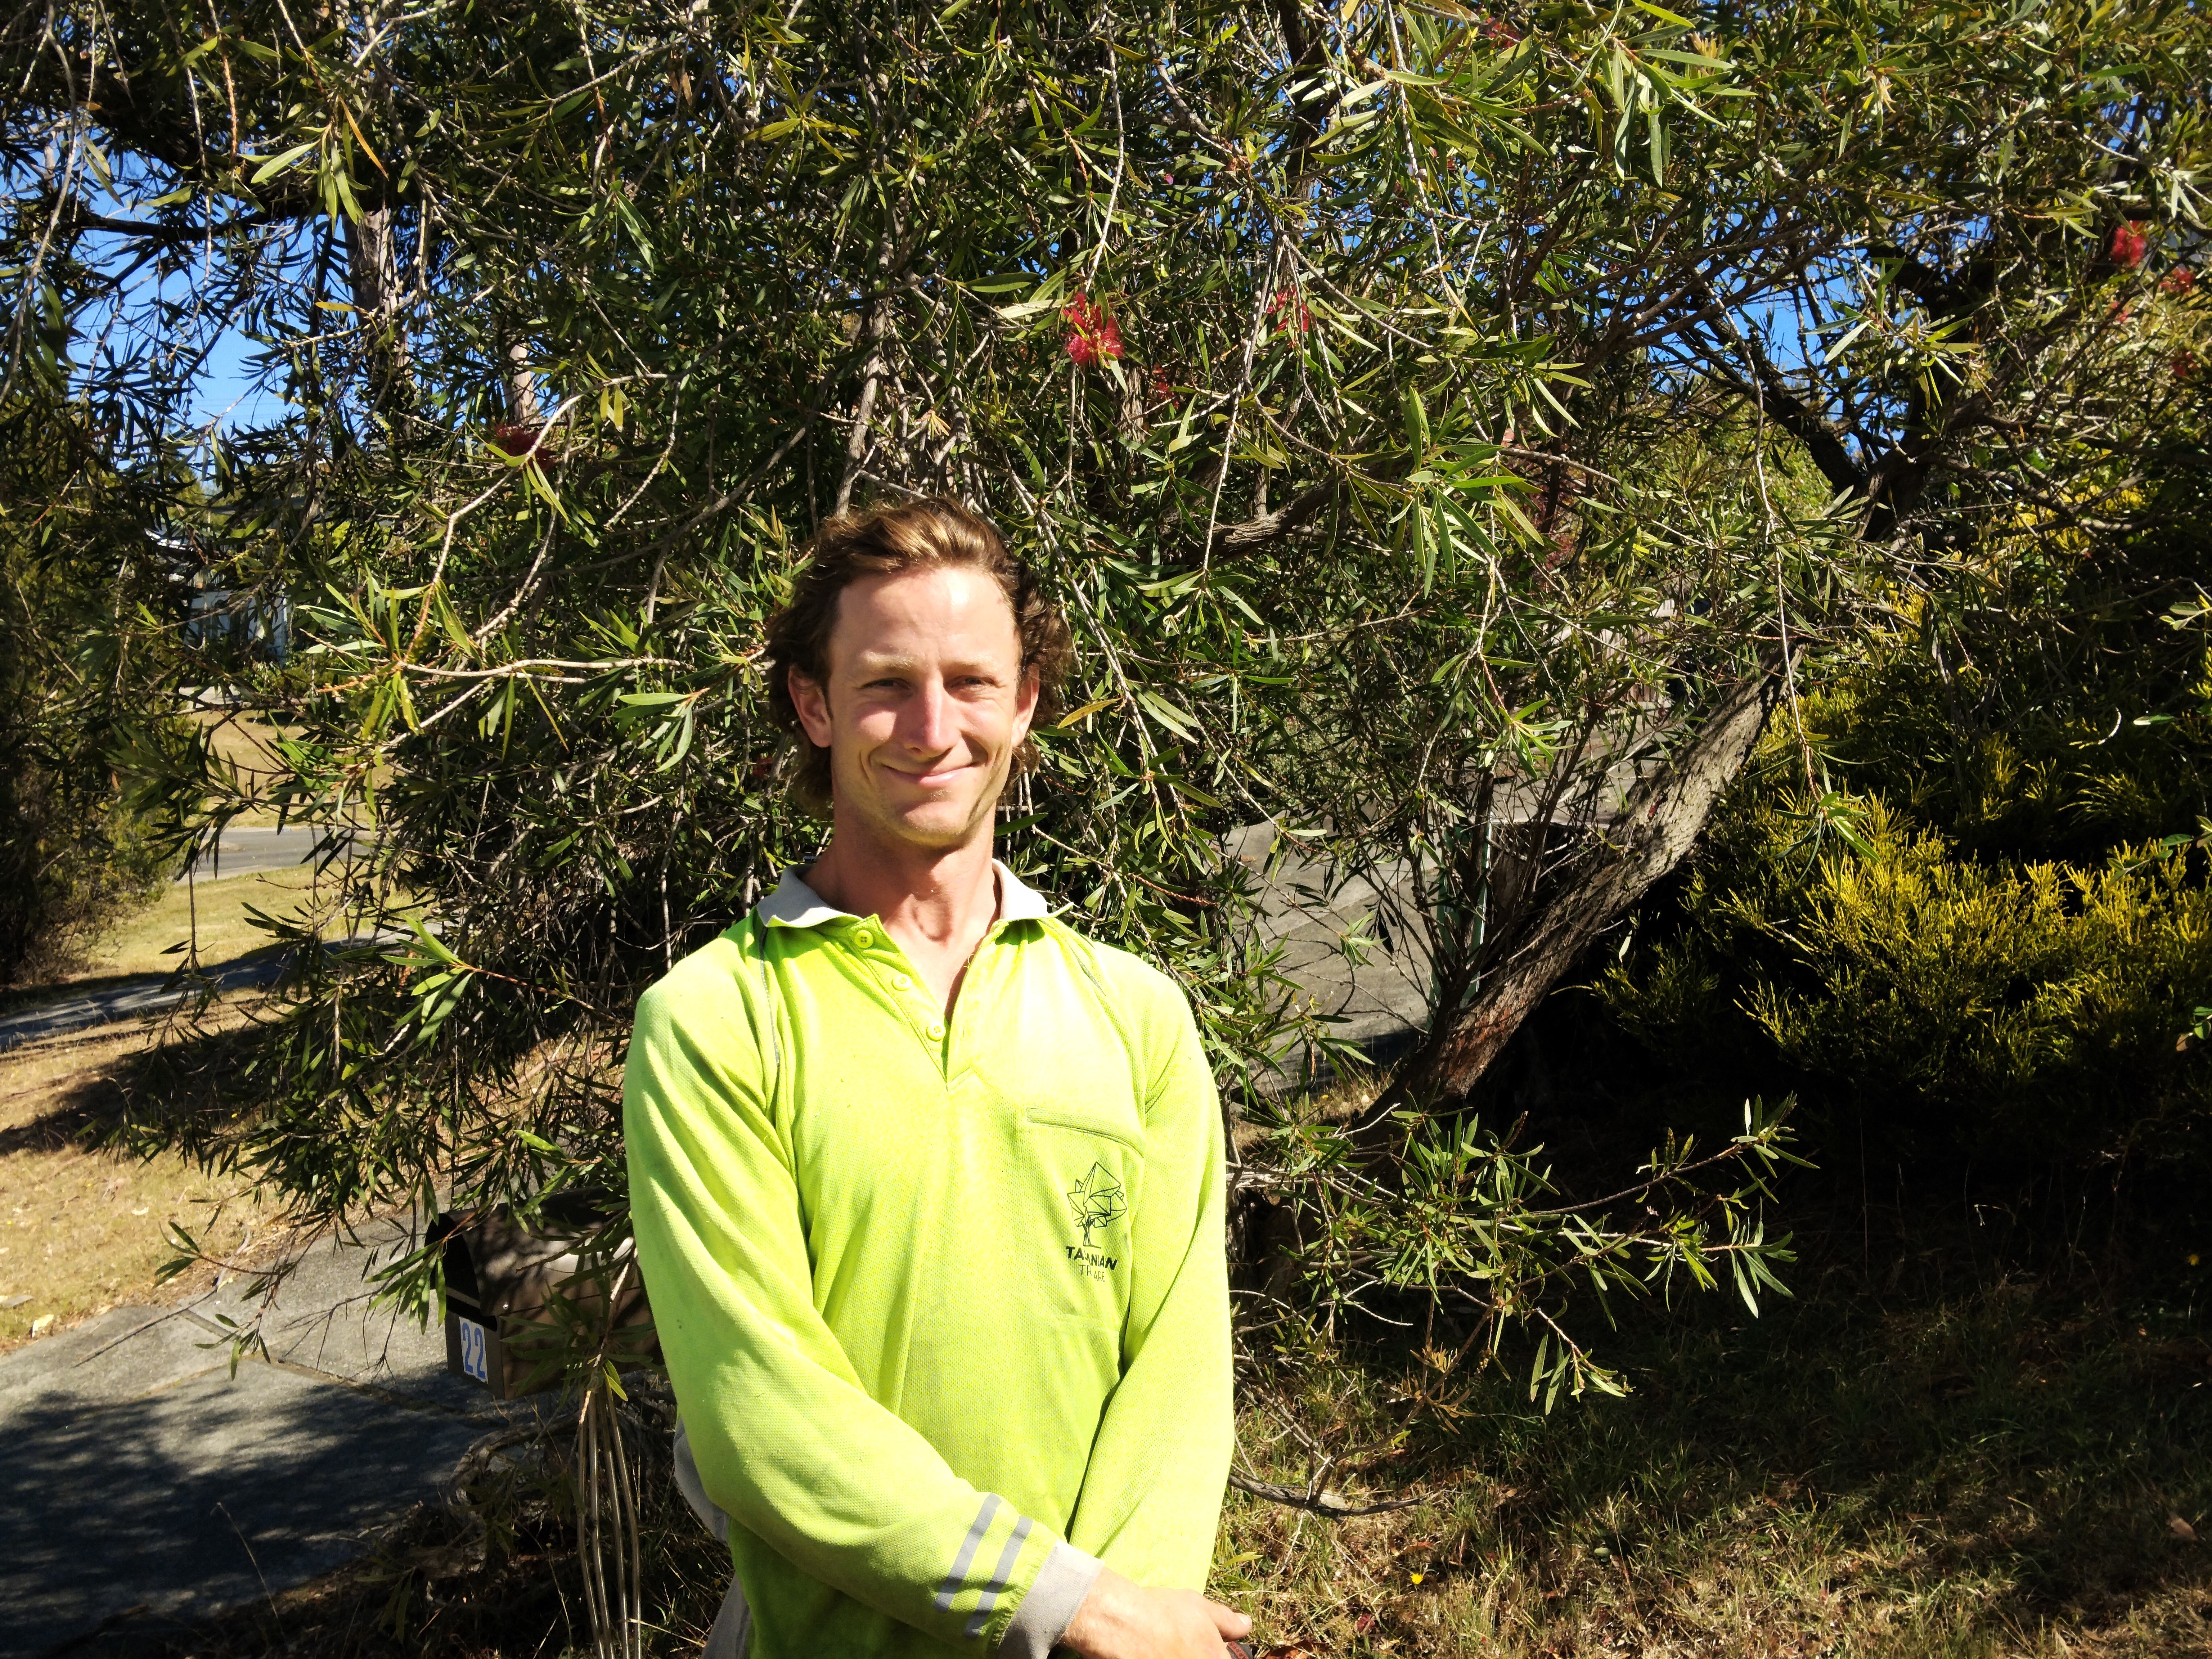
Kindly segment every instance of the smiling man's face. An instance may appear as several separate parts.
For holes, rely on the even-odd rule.
[[[827,684],[819,685],[794,668],[788,680],[793,701],[811,741],[830,750],[836,823],[884,842],[931,851],[950,850],[986,834],[1015,752],[1028,732],[1039,694],[1036,676],[1021,672],[1019,639],[1012,608],[995,580],[982,571],[956,566],[860,578],[842,589],[829,644]]]

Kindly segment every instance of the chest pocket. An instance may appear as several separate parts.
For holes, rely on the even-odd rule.
[[[1070,1058],[1064,1090],[1026,1103],[1022,1118],[1023,1164],[1033,1188],[1031,1216],[1024,1251],[1041,1313],[1119,1334],[1125,1321],[1133,1268],[1131,1258],[1133,1225],[1143,1196],[1146,1142],[1139,1106],[1125,1060],[1119,1054],[1095,1069]]]

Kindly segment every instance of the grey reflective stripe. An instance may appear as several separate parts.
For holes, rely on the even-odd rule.
[[[934,1601],[939,1611],[951,1612],[953,1598],[964,1585],[969,1568],[993,1518],[1003,1502],[996,1494],[986,1493],[976,1519],[970,1527],[953,1564]]]
[[[966,1639],[972,1640],[980,1635],[998,1599],[1008,1586],[1024,1541],[1034,1525],[1030,1518],[1024,1516],[1017,1525],[998,1562],[992,1582],[988,1584],[963,1633]]]

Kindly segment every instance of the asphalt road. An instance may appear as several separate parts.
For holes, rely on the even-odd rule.
[[[270,986],[280,981],[292,963],[291,952],[270,951],[207,969],[204,978],[185,983],[169,975],[141,975],[95,983],[69,994],[0,1014],[0,1050],[88,1027],[160,1014],[201,994],[210,986],[222,992]],[[335,950],[398,940],[408,935],[389,929],[328,943]]]
[[[69,995],[0,1015],[0,1050],[88,1027],[165,1012],[198,994],[200,986],[180,987],[167,975],[135,976],[103,982]],[[273,953],[228,963],[210,970],[207,977],[220,989],[229,990],[266,985],[282,977],[287,958]]]
[[[295,867],[308,861],[332,833],[321,828],[289,826],[282,829],[233,825],[222,832],[215,847],[204,854],[191,878],[202,881]]]
[[[165,1012],[202,993],[203,983],[180,984],[167,975],[149,975],[103,981],[0,1015],[0,1050],[92,1026]],[[189,878],[205,881],[295,867],[311,860],[328,841],[327,830],[293,826],[282,829],[234,826],[225,831]],[[280,980],[289,964],[289,956],[271,951],[210,968],[205,976],[217,990],[228,991],[264,987]],[[373,939],[399,938],[404,935],[384,932]]]

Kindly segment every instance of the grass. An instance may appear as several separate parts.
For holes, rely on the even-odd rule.
[[[161,1035],[135,1024],[90,1029],[0,1052],[0,1303],[26,1298],[0,1310],[0,1352],[50,1328],[65,1328],[115,1306],[186,1295],[209,1276],[204,1269],[165,1286],[156,1282],[157,1270],[176,1253],[165,1240],[168,1224],[184,1224],[210,1252],[227,1257],[276,1243],[270,1212],[241,1194],[240,1180],[211,1174],[173,1154],[142,1161],[98,1146],[100,1127],[119,1104],[117,1081]],[[167,886],[155,900],[94,941],[78,971],[9,1000],[35,1004],[64,986],[83,990],[112,980],[173,971],[182,957],[171,948],[197,933],[200,962],[210,968],[269,946],[268,934],[252,924],[252,911],[296,916],[313,906],[313,871],[303,869]],[[203,1013],[198,1029],[212,1033],[238,1023],[240,1009],[219,1004]]]
[[[187,716],[191,724],[210,732],[210,747],[216,760],[232,771],[242,786],[252,792],[268,791],[288,770],[271,745],[277,738],[293,734],[232,710],[201,709]],[[240,814],[234,822],[245,826],[275,826],[280,819],[274,807],[253,807]]]
[[[1358,1503],[1412,1498],[1411,1508],[1336,1521],[1231,1491],[1210,1589],[1256,1615],[1257,1652],[1275,1659],[2200,1659],[2212,1650],[2212,1555],[2174,1528],[2212,1533],[2212,1346],[2194,1307],[2124,1306],[2091,1286],[2039,1283],[1985,1262],[1934,1231],[1869,1253],[1884,1282],[1870,1285],[1856,1261],[1807,1262],[1798,1297],[1754,1321],[1718,1297],[1626,1323],[1608,1350],[1636,1381],[1632,1395],[1536,1411],[1519,1382],[1494,1375],[1450,1380],[1401,1347],[1346,1348],[1245,1379],[1239,1427],[1240,1465],[1260,1478],[1303,1487],[1316,1474]],[[310,1651],[339,1659],[483,1659],[589,1653],[567,1516],[543,1480],[479,1566],[453,1571],[470,1530],[426,1507],[342,1574],[188,1630],[119,1632],[95,1654],[216,1659]],[[669,1489],[660,1431],[640,1432],[646,1480],[648,1654],[694,1654],[726,1582],[719,1554]]]
[[[194,945],[200,965],[210,969],[273,947],[271,935],[254,921],[256,911],[279,921],[305,921],[329,908],[330,883],[319,894],[314,868],[301,867],[162,884],[151,902],[118,918],[85,943],[66,970],[0,998],[0,1007],[17,1008],[48,1000],[64,990],[79,992],[123,979],[172,973],[184,962],[187,945]]]
[[[2122,1309],[2000,1273],[1977,1285],[1878,1295],[1839,1272],[1756,1322],[1717,1299],[1624,1332],[1613,1347],[1638,1383],[1632,1396],[1537,1413],[1524,1388],[1496,1374],[1451,1387],[1416,1356],[1335,1356],[1248,1394],[1241,1444],[1261,1478],[1304,1487],[1322,1455],[1357,1501],[1405,1493],[1422,1501],[1389,1514],[1334,1522],[1232,1492],[1217,1562],[1215,1592],[1255,1612],[1263,1640],[1284,1651],[1320,1655],[1969,1656],[2090,1654],[2180,1659],[2212,1651],[2212,1561],[2195,1532],[2212,1536],[2212,1344],[2194,1310]]]
[[[155,1279],[161,1266],[177,1253],[164,1241],[170,1223],[187,1225],[210,1251],[232,1258],[255,1245],[274,1243],[267,1212],[239,1192],[240,1181],[204,1170],[172,1154],[142,1161],[97,1147],[94,1131],[116,1103],[114,1080],[148,1046],[144,1030],[110,1028],[18,1047],[0,1055],[0,1300],[26,1299],[0,1312],[0,1352],[52,1328],[67,1328],[117,1305],[173,1298],[200,1287],[205,1271],[165,1286]],[[210,1022],[222,1024],[224,1011],[215,1010]]]
[[[314,870],[304,866],[300,868],[168,884],[149,906],[120,921],[90,944],[82,969],[70,977],[73,981],[173,971],[184,957],[178,945],[196,941],[198,958],[209,967],[224,963],[269,946],[271,936],[252,921],[254,910],[287,920],[304,918],[315,909]]]

